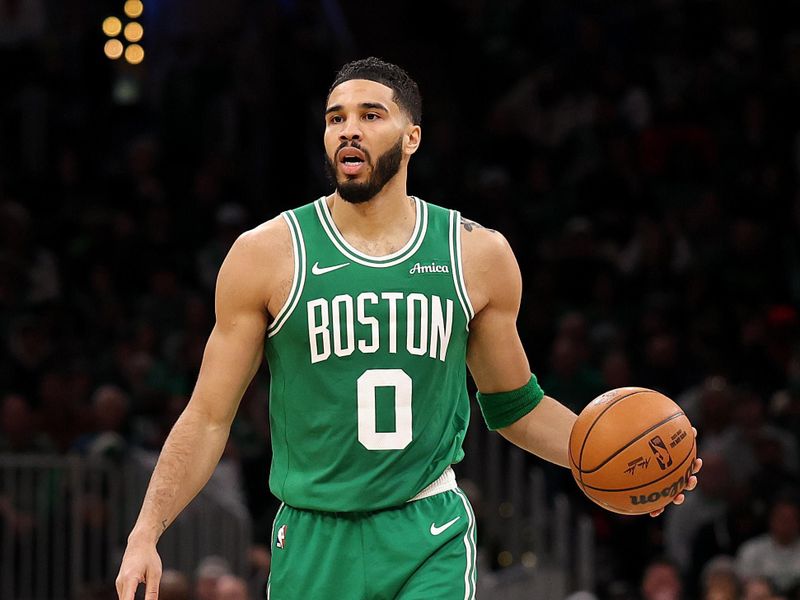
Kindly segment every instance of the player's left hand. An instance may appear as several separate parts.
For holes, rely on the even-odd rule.
[[[683,503],[685,499],[685,492],[693,490],[697,485],[698,481],[696,475],[702,467],[703,462],[701,458],[696,458],[692,470],[692,474],[689,478],[689,480],[683,492],[676,495],[671,504],[679,505]],[[661,508],[657,510],[649,513],[651,517],[655,517],[664,512],[665,508]],[[693,426],[692,429],[696,440],[697,434],[697,430]]]

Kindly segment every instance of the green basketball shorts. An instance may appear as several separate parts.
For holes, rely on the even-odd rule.
[[[475,517],[465,494],[456,488],[390,509],[373,512],[347,513],[331,513],[301,510],[284,505],[278,510],[273,528],[271,571],[267,591],[267,600],[474,600],[476,584],[476,548]]]

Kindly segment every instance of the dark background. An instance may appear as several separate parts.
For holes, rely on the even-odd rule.
[[[328,87],[342,62],[372,54],[399,64],[418,81],[423,97],[423,145],[410,164],[409,192],[503,232],[516,252],[525,280],[519,327],[529,358],[546,392],[578,411],[600,392],[626,384],[654,388],[679,401],[700,432],[700,449],[707,462],[689,525],[674,508],[658,520],[624,520],[582,504],[595,520],[600,550],[598,595],[638,585],[647,564],[664,553],[680,565],[688,597],[699,597],[700,569],[717,553],[733,555],[744,540],[766,531],[770,503],[797,484],[800,425],[800,352],[797,308],[800,297],[800,3],[747,0],[421,2],[144,0],[145,61],[136,67],[104,57],[102,19],[122,15],[122,2],[0,0],[0,452],[86,453],[102,431],[117,431],[123,445],[157,449],[190,395],[213,316],[213,285],[220,262],[238,233],[331,190],[323,175],[322,112]],[[228,451],[245,469],[248,503],[263,535],[276,507],[264,486],[269,457],[263,370],[244,399]],[[551,479],[581,502],[566,470]],[[733,531],[725,544],[708,527],[721,520]]]

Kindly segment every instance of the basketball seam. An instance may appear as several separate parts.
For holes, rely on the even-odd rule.
[[[591,470],[585,470],[581,469],[581,473],[593,473],[597,471],[607,464],[611,460],[626,449],[632,444],[667,422],[684,415],[683,410],[666,418],[660,422],[652,426],[648,429],[642,432],[636,437],[630,440],[619,449],[609,456],[601,463]],[[586,437],[588,438],[588,433]]]
[[[587,484],[583,483],[584,487],[599,492],[626,492],[636,490],[656,483],[671,475],[681,467],[691,455],[696,446],[696,440],[694,440],[687,454],[677,464],[677,466],[670,471],[665,473],[660,477],[645,484],[629,488],[610,489],[594,487]]]
[[[652,390],[644,389],[639,389],[616,399],[607,406],[595,419],[585,433],[578,458],[578,461],[573,461],[576,465],[579,476],[580,483],[583,487],[583,481],[582,458],[585,445],[593,428],[602,415],[613,406],[617,404],[620,401],[628,397],[641,393],[649,392]],[[572,459],[571,452],[571,444],[570,447],[570,456]]]

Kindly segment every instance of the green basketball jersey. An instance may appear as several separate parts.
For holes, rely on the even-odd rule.
[[[466,386],[466,354],[468,323],[473,314],[464,283],[460,258],[459,213],[414,198],[417,224],[406,246],[389,256],[371,257],[352,247],[338,231],[323,197],[312,203],[282,214],[291,231],[295,259],[293,284],[287,301],[268,329],[265,350],[271,375],[270,394],[270,421],[273,453],[269,487],[275,496],[295,508],[339,512],[375,510],[403,504],[436,479],[451,464],[463,459],[462,443],[469,420],[469,404]]]

